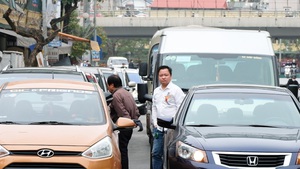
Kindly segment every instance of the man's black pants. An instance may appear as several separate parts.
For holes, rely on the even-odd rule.
[[[129,141],[131,138],[133,131],[133,129],[128,129],[124,130],[120,130],[119,135],[119,147],[121,154],[121,159],[122,169],[129,169],[128,150],[128,145]]]

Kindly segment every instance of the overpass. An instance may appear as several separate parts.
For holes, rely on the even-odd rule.
[[[300,38],[300,11],[289,13],[282,11],[249,11],[215,10],[199,10],[195,11],[189,10],[155,10],[157,11],[152,10],[147,12],[146,11],[147,17],[122,17],[122,11],[102,11],[101,13],[102,17],[96,17],[96,25],[102,27],[106,32],[108,37],[112,38],[121,37],[127,38],[130,37],[151,37],[156,31],[166,27],[192,25],[198,25],[223,28],[234,29],[267,30],[273,38],[291,39]]]

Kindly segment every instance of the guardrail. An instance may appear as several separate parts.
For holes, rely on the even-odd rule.
[[[141,13],[145,14],[139,16],[144,17],[236,17],[273,17],[277,18],[292,17],[299,17],[300,11],[269,11],[249,10],[142,10]],[[135,11],[117,10],[115,11],[99,11],[97,16],[100,17],[135,17],[134,13],[136,13]],[[125,15],[129,13],[132,15]]]

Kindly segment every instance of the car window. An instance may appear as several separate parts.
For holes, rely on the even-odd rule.
[[[106,119],[105,119],[103,106],[100,105],[101,102],[98,93],[89,91],[81,90],[57,89],[20,89],[18,90],[3,90],[0,95],[0,105],[2,110],[0,113],[0,121],[11,121],[19,123],[31,123],[49,121],[63,122],[73,124],[83,124],[88,125],[97,124],[101,124],[105,123]]]
[[[101,89],[106,92],[107,90],[107,86],[106,82],[105,77],[101,77],[100,74],[95,74],[96,77],[98,81],[98,83]]]
[[[299,111],[297,107],[293,101],[290,96],[284,95],[279,95],[274,98],[274,95],[260,94],[252,94],[246,93],[234,94],[218,93],[216,94],[195,94],[190,104],[187,113],[186,111],[185,125],[198,125],[202,124],[217,125],[264,125],[287,126],[300,127],[300,118]]]

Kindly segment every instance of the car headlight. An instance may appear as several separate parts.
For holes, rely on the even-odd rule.
[[[182,158],[192,160],[198,162],[206,163],[208,162],[206,154],[206,152],[202,150],[197,149],[186,144],[180,141],[179,140],[176,144],[176,152],[177,156],[178,156]]]
[[[112,154],[112,141],[110,137],[105,137],[105,138],[101,140],[88,149],[82,153],[82,156],[89,158],[101,158],[110,157]]]
[[[300,165],[300,152],[298,152],[297,158],[296,165]]]
[[[0,146],[0,157],[3,157],[9,155],[9,153],[4,147]]]

